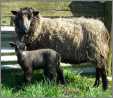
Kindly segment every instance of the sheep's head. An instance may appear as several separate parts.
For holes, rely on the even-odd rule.
[[[25,43],[20,42],[14,43],[16,42],[11,42],[9,43],[11,47],[15,48],[15,50],[19,49],[20,50],[26,50],[26,46]]]
[[[22,38],[24,34],[28,33],[30,26],[31,23],[33,18],[36,17],[38,17],[39,11],[37,11],[32,8],[31,8],[25,7],[27,8],[21,8],[20,10],[16,11],[11,11],[14,16],[14,19],[15,29],[20,41],[21,41]]]

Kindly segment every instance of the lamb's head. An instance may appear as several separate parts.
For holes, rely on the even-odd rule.
[[[11,47],[15,48],[15,50],[23,50],[21,51],[26,50],[26,46],[25,43],[19,42],[14,43],[16,42],[11,42],[9,43]]]
[[[21,41],[22,38],[24,34],[28,33],[30,26],[31,23],[33,18],[36,17],[38,17],[39,13],[40,12],[35,10],[32,8],[27,7],[23,8],[19,9],[21,10],[15,11],[11,11],[14,16],[14,19],[15,29],[20,41]]]

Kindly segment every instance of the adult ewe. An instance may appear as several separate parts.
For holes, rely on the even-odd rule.
[[[106,90],[108,86],[107,75],[106,77],[107,71],[107,65],[106,60],[107,62],[107,57],[109,50],[109,36],[106,28],[103,23],[103,22],[100,21],[95,19],[89,19],[81,17],[80,18],[68,19],[56,18],[58,19],[53,19],[41,17],[40,13],[31,8],[23,8],[18,11],[12,11],[13,15],[15,15],[15,19],[14,23],[15,23],[16,32],[18,35],[20,41],[24,41],[26,43],[28,50],[43,48],[50,48],[54,49],[61,54],[62,58],[62,61],[66,62],[75,63],[79,63],[87,61],[89,61],[96,65],[96,78],[94,86],[99,86],[100,77],[102,78],[103,88],[105,90]]]

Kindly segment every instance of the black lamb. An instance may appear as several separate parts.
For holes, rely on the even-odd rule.
[[[45,78],[51,80],[49,81],[54,80],[58,82],[60,81],[61,84],[65,84],[65,79],[63,73],[63,71],[60,66],[61,57],[60,54],[55,51],[56,50],[50,49],[41,49],[29,51],[24,51],[25,47],[24,43],[20,43],[20,41],[18,44],[13,42],[8,43],[12,46],[10,47],[14,47],[15,48],[15,52],[17,57],[17,60],[19,64],[23,70],[24,72],[24,78],[26,83],[31,82],[32,76],[32,74],[33,70],[38,69],[42,69],[44,70],[44,74]]]

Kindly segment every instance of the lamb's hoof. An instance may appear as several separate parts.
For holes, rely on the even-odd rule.
[[[64,82],[60,83],[64,85],[67,84],[66,81]]]
[[[64,85],[68,83],[64,80],[59,82],[61,83],[60,84]]]
[[[96,87],[96,84],[94,84],[93,87]]]
[[[98,87],[99,85],[99,83],[97,82],[95,83],[94,83],[93,87]]]

